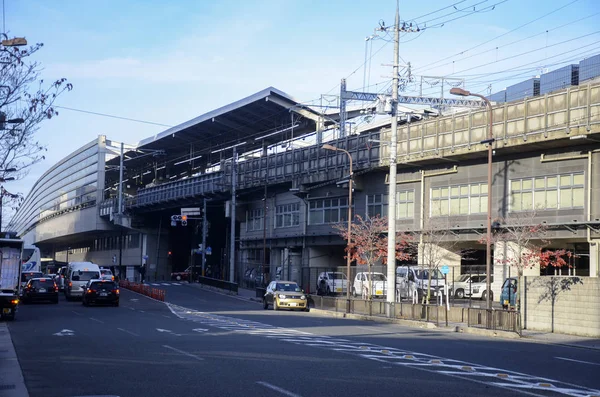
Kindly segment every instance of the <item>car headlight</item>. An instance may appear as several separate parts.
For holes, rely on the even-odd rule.
[[[305,294],[304,296],[303,294],[300,298],[301,300],[305,300],[306,298]]]
[[[286,299],[286,296],[282,294],[280,294],[277,296],[281,299]]]

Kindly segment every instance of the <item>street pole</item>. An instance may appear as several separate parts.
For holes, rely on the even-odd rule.
[[[118,215],[122,215],[122,209],[123,187],[123,172],[124,150],[124,145],[122,141],[120,145],[119,173],[118,204],[118,212],[117,210]],[[121,222],[119,219],[119,224],[121,224]]]
[[[1,233],[3,229],[2,224],[3,203],[3,202],[5,191],[3,187],[0,187],[0,231]]]
[[[485,96],[456,87],[450,90],[451,94],[463,96],[474,96],[482,99],[485,103],[488,110],[488,124],[487,139],[480,143],[488,145],[487,182],[488,195],[487,208],[487,223],[486,246],[486,305],[488,312],[488,328],[491,324],[491,318],[492,300],[490,299],[491,289],[491,267],[492,263],[491,250],[492,228],[492,177],[493,155],[493,143],[495,139],[493,135],[493,108],[491,103]]]
[[[394,29],[394,55],[393,64],[391,126],[389,178],[388,209],[388,236],[387,259],[387,287],[386,299],[389,304],[387,306],[387,317],[393,317],[392,305],[396,300],[396,291],[395,289],[396,273],[396,185],[397,163],[397,128],[398,124],[397,115],[399,76],[399,1],[397,0],[397,4]]]
[[[264,276],[265,278],[266,260],[266,240],[267,218],[267,180],[265,180],[264,190],[263,207],[263,257],[261,275],[260,279],[261,287],[265,285],[265,281]],[[267,173],[265,170],[265,177]]]
[[[233,148],[232,165],[232,185],[231,192],[232,196],[231,203],[231,209],[230,213],[231,217],[230,236],[230,258],[229,281],[233,283],[235,279],[234,275],[235,269],[235,238],[236,224],[235,220],[236,216],[236,185],[237,181],[236,168],[236,162],[237,152],[236,147]]]
[[[207,201],[206,197],[204,197],[203,202],[203,210],[202,215],[203,213],[202,226],[202,249],[203,247],[202,254],[202,267],[201,265],[202,273],[202,277],[206,276],[205,275],[206,250],[207,228]]]

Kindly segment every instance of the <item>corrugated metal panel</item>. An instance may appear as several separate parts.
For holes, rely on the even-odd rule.
[[[591,79],[596,77],[600,77],[600,54],[593,56],[583,60],[579,64],[579,81],[583,81]]]
[[[506,90],[502,90],[502,91],[497,92],[488,96],[488,100],[492,101],[493,102],[502,103],[506,102]]]
[[[540,78],[533,78],[528,80],[515,84],[506,88],[506,101],[509,102],[539,95],[540,87]]]
[[[542,75],[540,79],[540,94],[543,95],[547,93],[565,88],[572,85],[578,85],[579,81],[579,65],[575,64],[572,64],[549,72]]]

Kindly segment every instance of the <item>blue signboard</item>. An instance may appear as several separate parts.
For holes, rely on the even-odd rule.
[[[443,265],[441,268],[441,273],[445,275],[449,273],[449,269],[450,270],[448,265]]]

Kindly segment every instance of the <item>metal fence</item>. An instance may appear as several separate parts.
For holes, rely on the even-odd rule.
[[[519,312],[507,310],[490,310],[465,307],[450,306],[449,310],[444,306],[429,304],[415,304],[407,302],[400,302],[392,303],[376,299],[370,300],[338,298],[329,296],[311,295],[309,303],[311,308],[371,316],[388,317],[388,312],[394,313],[392,318],[428,322],[445,325],[460,323],[465,323],[469,327],[483,328],[521,333]]]

